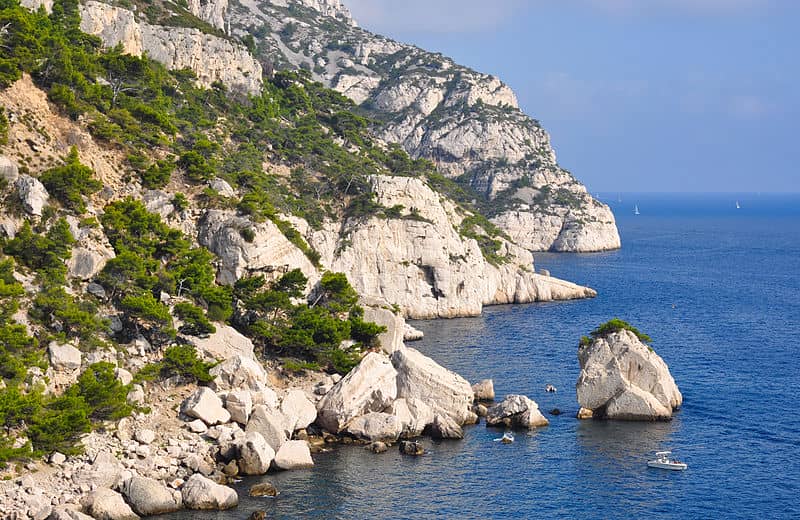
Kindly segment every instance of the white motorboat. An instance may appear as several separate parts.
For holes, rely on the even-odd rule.
[[[515,439],[513,433],[509,431],[506,431],[502,437],[498,439],[494,439],[495,442],[500,442],[504,444],[509,444],[513,443]]]
[[[648,467],[660,469],[673,470],[679,471],[688,469],[687,464],[671,458],[670,459],[671,451],[663,451],[659,452],[656,452],[656,459],[647,462]]]

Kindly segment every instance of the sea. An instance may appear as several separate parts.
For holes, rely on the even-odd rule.
[[[466,428],[464,441],[424,441],[427,453],[419,458],[401,456],[396,449],[376,456],[362,447],[340,447],[316,456],[314,469],[272,474],[238,483],[241,500],[238,510],[216,513],[185,512],[171,517],[186,519],[245,519],[252,511],[264,510],[269,518],[357,519],[524,518],[639,519],[800,518],[800,195],[736,194],[612,194],[599,195],[615,212],[624,247],[618,251],[590,254],[536,254],[536,267],[550,270],[552,275],[596,288],[599,297],[582,301],[489,307],[477,318],[412,322],[426,337],[411,345],[472,381],[491,377],[498,395],[523,394],[537,401],[551,424],[528,434],[518,434],[514,444],[494,442],[503,432],[481,424]],[[652,337],[652,347],[667,363],[685,399],[672,421],[647,423],[584,421],[575,419],[578,338],[614,316],[625,319]],[[689,467],[683,472],[649,469],[645,463],[658,450],[670,450]],[[247,498],[248,486],[264,479],[280,489],[278,498]],[[545,393],[546,384],[556,386],[556,393]]]

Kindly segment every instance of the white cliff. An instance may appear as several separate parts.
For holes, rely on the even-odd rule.
[[[242,0],[231,2],[229,17],[235,34],[257,34],[262,38],[258,47],[262,55],[280,68],[302,67],[312,72],[314,78],[348,96],[383,123],[376,131],[386,141],[400,143],[412,156],[430,159],[447,176],[466,178],[472,188],[494,203],[494,222],[511,235],[518,236],[518,243],[532,251],[593,251],[620,248],[619,236],[610,209],[592,198],[581,183],[558,165],[548,134],[538,122],[520,111],[515,93],[497,77],[480,73],[454,63],[451,59],[365,31],[350,23],[349,13],[342,15],[339,0]]]
[[[129,10],[94,1],[89,1],[80,6],[82,31],[100,37],[106,47],[111,47],[121,44],[125,53],[138,56],[145,54],[173,70],[189,68],[197,75],[199,85],[207,87],[219,80],[235,93],[258,94],[262,85],[262,68],[260,63],[250,55],[246,48],[227,39],[204,33],[197,29],[154,25],[136,19],[134,13]]]
[[[399,306],[406,317],[419,318],[454,317],[480,314],[483,305],[555,300],[591,297],[595,295],[594,291],[551,277],[535,274],[531,253],[502,239],[500,253],[506,258],[502,264],[494,265],[485,258],[477,242],[463,236],[457,231],[464,217],[455,205],[432,190],[423,181],[414,178],[379,176],[372,181],[377,201],[385,207],[403,206],[404,217],[389,219],[375,217],[347,222],[342,233],[335,227],[312,233],[308,241],[322,254],[322,263],[332,270],[345,273],[358,292],[364,296],[378,298]]]

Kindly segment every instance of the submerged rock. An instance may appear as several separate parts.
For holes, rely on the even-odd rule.
[[[249,494],[252,497],[263,497],[267,496],[272,497],[278,496],[279,492],[273,484],[269,482],[260,482],[262,483],[255,484],[250,487]]]
[[[424,454],[424,448],[421,442],[417,441],[401,441],[399,444],[399,449],[400,453],[406,455],[418,456]]]
[[[682,404],[682,396],[665,362],[630,330],[621,330],[600,337],[579,348],[578,354],[581,370],[576,386],[578,401],[581,407],[590,410],[595,418],[626,420],[666,420],[671,418],[672,412]]]

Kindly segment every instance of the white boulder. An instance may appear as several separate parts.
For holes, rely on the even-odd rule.
[[[376,353],[370,353],[362,359],[361,363],[336,384],[332,388],[317,405],[318,414],[317,423],[330,432],[338,433],[344,429],[350,421],[356,417],[372,412],[381,412],[397,398],[397,372],[387,356]]]
[[[225,406],[229,413],[232,420],[242,425],[246,425],[252,412],[253,402],[251,392],[246,390],[235,390],[227,393],[225,397]]]
[[[48,351],[50,363],[56,370],[63,371],[70,371],[78,370],[81,366],[81,360],[82,358],[81,351],[74,346],[69,344],[62,344],[52,341],[48,346]]]
[[[285,470],[308,468],[314,466],[309,447],[307,442],[302,440],[291,440],[282,445],[275,456],[274,463],[276,467]]]
[[[405,348],[392,353],[392,362],[397,372],[397,384],[398,396],[408,399],[417,399],[429,405],[435,414],[445,414],[454,419],[457,424],[463,424],[469,420],[471,416],[470,408],[474,395],[470,384],[459,375],[442,367],[430,358],[411,348]]]
[[[135,476],[124,482],[120,488],[121,492],[136,513],[145,516],[155,515],[177,511],[181,509],[182,501],[179,493],[171,491],[162,483],[151,478]]]
[[[288,424],[288,430],[293,432],[299,429],[306,428],[316,420],[317,416],[317,410],[315,405],[309,400],[304,392],[299,390],[293,390],[288,392],[281,402],[280,409],[287,420]]]
[[[49,200],[49,194],[43,185],[39,180],[28,175],[20,175],[17,179],[15,183],[18,195],[25,211],[31,215],[36,216],[41,216],[44,206],[46,206]]]
[[[280,412],[265,405],[256,405],[245,428],[246,433],[257,432],[261,434],[273,450],[277,451],[288,439],[286,432],[285,419]]]
[[[495,398],[495,393],[493,384],[493,380],[487,379],[479,382],[473,385],[472,388],[474,395],[475,400],[480,401],[493,401]]]
[[[236,356],[240,356],[255,361],[254,346],[251,340],[237,331],[232,326],[217,323],[215,325],[216,331],[207,337],[202,338],[196,337],[191,337],[190,340],[195,346],[198,351],[203,353],[218,360],[227,360]]]
[[[403,422],[397,416],[379,412],[372,412],[354,419],[347,425],[347,432],[356,437],[371,441],[396,441],[403,432],[404,428]]]
[[[185,482],[181,490],[184,507],[197,510],[227,510],[238,506],[238,495],[235,490],[229,487],[217,484],[211,480],[199,474],[194,474]]]
[[[100,487],[89,493],[82,501],[82,505],[85,511],[96,520],[139,520],[140,517],[133,511],[120,494],[108,488]]]
[[[239,354],[210,369],[210,373],[214,378],[211,386],[217,391],[224,391],[242,389],[246,389],[254,391],[260,391],[267,387],[267,376],[266,372],[259,362],[249,357]]]
[[[229,412],[224,408],[221,400],[214,391],[206,387],[200,387],[183,402],[181,406],[181,413],[193,418],[202,419],[208,426],[227,423],[231,417]]]
[[[239,448],[240,453],[239,466],[239,471],[245,475],[262,475],[268,472],[271,463],[275,456],[275,452],[260,433],[256,431],[248,431]]]
[[[542,415],[536,402],[522,395],[508,395],[504,400],[488,409],[486,420],[487,425],[491,426],[502,425],[507,427],[531,429],[548,425],[549,421]]]

